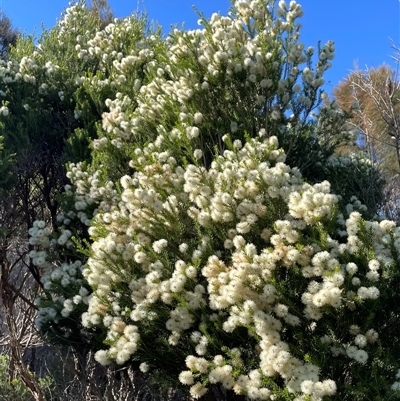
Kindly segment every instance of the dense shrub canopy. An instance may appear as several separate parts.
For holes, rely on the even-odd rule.
[[[375,168],[360,156],[336,157],[335,148],[352,135],[344,113],[333,103],[324,102],[323,76],[335,54],[332,41],[315,50],[300,43],[301,6],[294,2],[256,0],[235,2],[228,16],[214,14],[210,20],[199,18],[200,30],[174,30],[165,38],[159,32],[147,31],[145,19],[135,16],[115,21],[103,29],[81,2],[69,8],[58,25],[44,36],[39,47],[22,41],[15,50],[15,60],[4,66],[5,88],[1,119],[6,136],[25,112],[44,117],[41,124],[54,124],[54,140],[60,148],[60,160],[69,161],[67,177],[70,181],[60,201],[62,209],[51,229],[45,220],[36,220],[30,230],[31,259],[44,276],[36,324],[47,339],[95,349],[100,364],[135,365],[155,380],[188,392],[196,398],[222,391],[254,399],[311,400],[395,399],[400,384],[398,367],[397,297],[400,231],[392,222],[373,218],[379,206],[379,178]],[[38,94],[46,94],[42,107],[23,98]],[[378,193],[368,194],[362,188],[372,180]],[[20,125],[29,131],[32,119]]]

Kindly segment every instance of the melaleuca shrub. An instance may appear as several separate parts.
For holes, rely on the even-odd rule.
[[[388,284],[398,280],[392,266],[397,262],[398,231],[393,223],[364,221],[359,212],[341,213],[338,207],[339,198],[331,193],[328,181],[312,186],[304,182],[298,170],[284,164],[284,153],[278,150],[274,137],[263,140],[251,140],[226,152],[214,160],[209,168],[194,164],[179,166],[173,157],[154,165],[149,160],[162,159],[157,149],[150,151],[135,175],[121,177],[121,199],[109,212],[97,214],[90,230],[93,239],[92,252],[83,274],[94,291],[82,323],[88,327],[107,327],[106,347],[95,355],[99,362],[125,364],[130,360],[142,363],[142,368],[166,377],[175,374],[182,384],[189,386],[191,395],[198,398],[214,385],[257,399],[268,399],[272,395],[291,398],[335,396],[341,399],[355,395],[361,386],[365,395],[389,394],[397,366],[381,366],[382,344],[379,338],[386,333],[378,306]],[[372,367],[378,376],[391,375],[392,379],[377,388],[365,379]]]
[[[208,20],[201,18],[202,29],[188,31],[174,30],[164,42],[153,34],[140,41],[126,53],[118,35],[109,35],[116,52],[90,46],[87,54],[98,52],[111,76],[102,75],[98,83],[108,95],[92,147],[93,168],[86,171],[80,163],[71,169],[73,182],[82,177],[95,183],[96,191],[83,190],[85,203],[74,205],[66,215],[90,204],[92,197],[97,208],[84,219],[88,223],[87,260],[82,266],[82,278],[91,290],[81,316],[84,329],[104,332],[104,345],[95,355],[101,364],[133,365],[157,380],[166,380],[175,388],[180,387],[194,398],[214,395],[216,390],[256,399],[317,400],[371,399],[396,397],[398,387],[397,334],[393,327],[398,315],[390,306],[397,303],[395,287],[398,282],[399,231],[391,221],[367,221],[364,206],[356,199],[345,205],[342,197],[331,192],[330,182],[302,178],[304,166],[324,164],[349,131],[345,116],[333,103],[316,110],[323,99],[323,76],[333,57],[333,42],[319,48],[315,68],[312,64],[314,50],[299,42],[301,7],[296,3],[253,1],[235,1],[233,13],[227,17],[215,14]],[[48,279],[49,294],[73,300],[78,294],[73,286],[53,287],[54,277]],[[129,31],[130,21],[105,28],[105,32]],[[303,141],[305,163],[295,138],[311,138]],[[57,326],[61,305],[54,316],[47,320]],[[81,195],[78,184],[71,191]],[[285,164],[286,154],[291,158],[291,165]]]

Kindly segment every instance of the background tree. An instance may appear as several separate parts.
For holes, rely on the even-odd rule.
[[[12,23],[10,19],[6,16],[2,10],[0,10],[0,59],[5,60],[8,58],[10,47],[15,45],[20,34],[17,30],[12,27]]]
[[[350,110],[350,106],[356,104],[357,106],[351,113],[351,122],[359,131],[357,142],[359,147],[364,150],[372,162],[380,168],[386,181],[385,190],[385,200],[383,207],[385,214],[399,222],[399,205],[397,201],[399,184],[400,160],[400,122],[399,118],[400,106],[400,91],[398,78],[395,72],[386,64],[376,68],[365,71],[354,71],[334,89],[334,94],[340,106],[345,110]]]

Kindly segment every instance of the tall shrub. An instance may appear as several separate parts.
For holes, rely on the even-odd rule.
[[[350,136],[345,114],[333,103],[323,104],[323,75],[335,53],[332,41],[317,49],[307,48],[299,41],[301,8],[296,2],[236,1],[229,16],[213,15],[210,20],[200,18],[201,30],[175,30],[164,40],[158,32],[140,36],[134,17],[114,22],[74,47],[89,64],[98,59],[101,67],[92,75],[89,70],[79,78],[79,84],[98,109],[106,107],[99,120],[76,132],[96,128],[96,136],[91,142],[90,162],[71,164],[57,236],[52,239],[43,222],[37,221],[31,231],[33,263],[49,271],[43,280],[45,295],[39,299],[38,327],[46,334],[55,332],[66,341],[82,339],[96,350],[98,363],[137,366],[159,383],[181,388],[193,397],[297,400],[346,399],[389,399],[398,397],[399,380],[397,333],[394,326],[399,314],[393,306],[397,304],[399,230],[393,222],[372,220],[378,204],[364,195],[368,208],[356,198],[354,179],[377,177],[373,167],[360,158],[336,158],[335,147]],[[76,320],[83,322],[79,332],[73,329]]]

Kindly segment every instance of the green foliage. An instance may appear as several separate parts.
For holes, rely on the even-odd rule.
[[[376,217],[380,212],[385,200],[385,194],[384,190],[386,181],[382,175],[380,169],[361,154],[355,154],[351,153],[347,157],[341,156],[333,156],[329,158],[326,163],[317,164],[317,170],[314,176],[316,178],[324,179],[328,177],[334,191],[342,196],[341,202],[344,207],[355,202],[358,204],[357,210],[362,203],[365,207],[362,208],[363,214],[369,218]]]
[[[9,401],[13,400],[24,401],[32,401],[33,399],[31,394],[28,388],[20,378],[16,377],[10,380],[10,374],[9,369],[11,368],[10,363],[10,359],[7,355],[1,354],[0,357],[0,401]],[[45,377],[47,378],[39,379],[39,384],[42,388],[44,390],[48,391],[52,384],[50,377]]]

